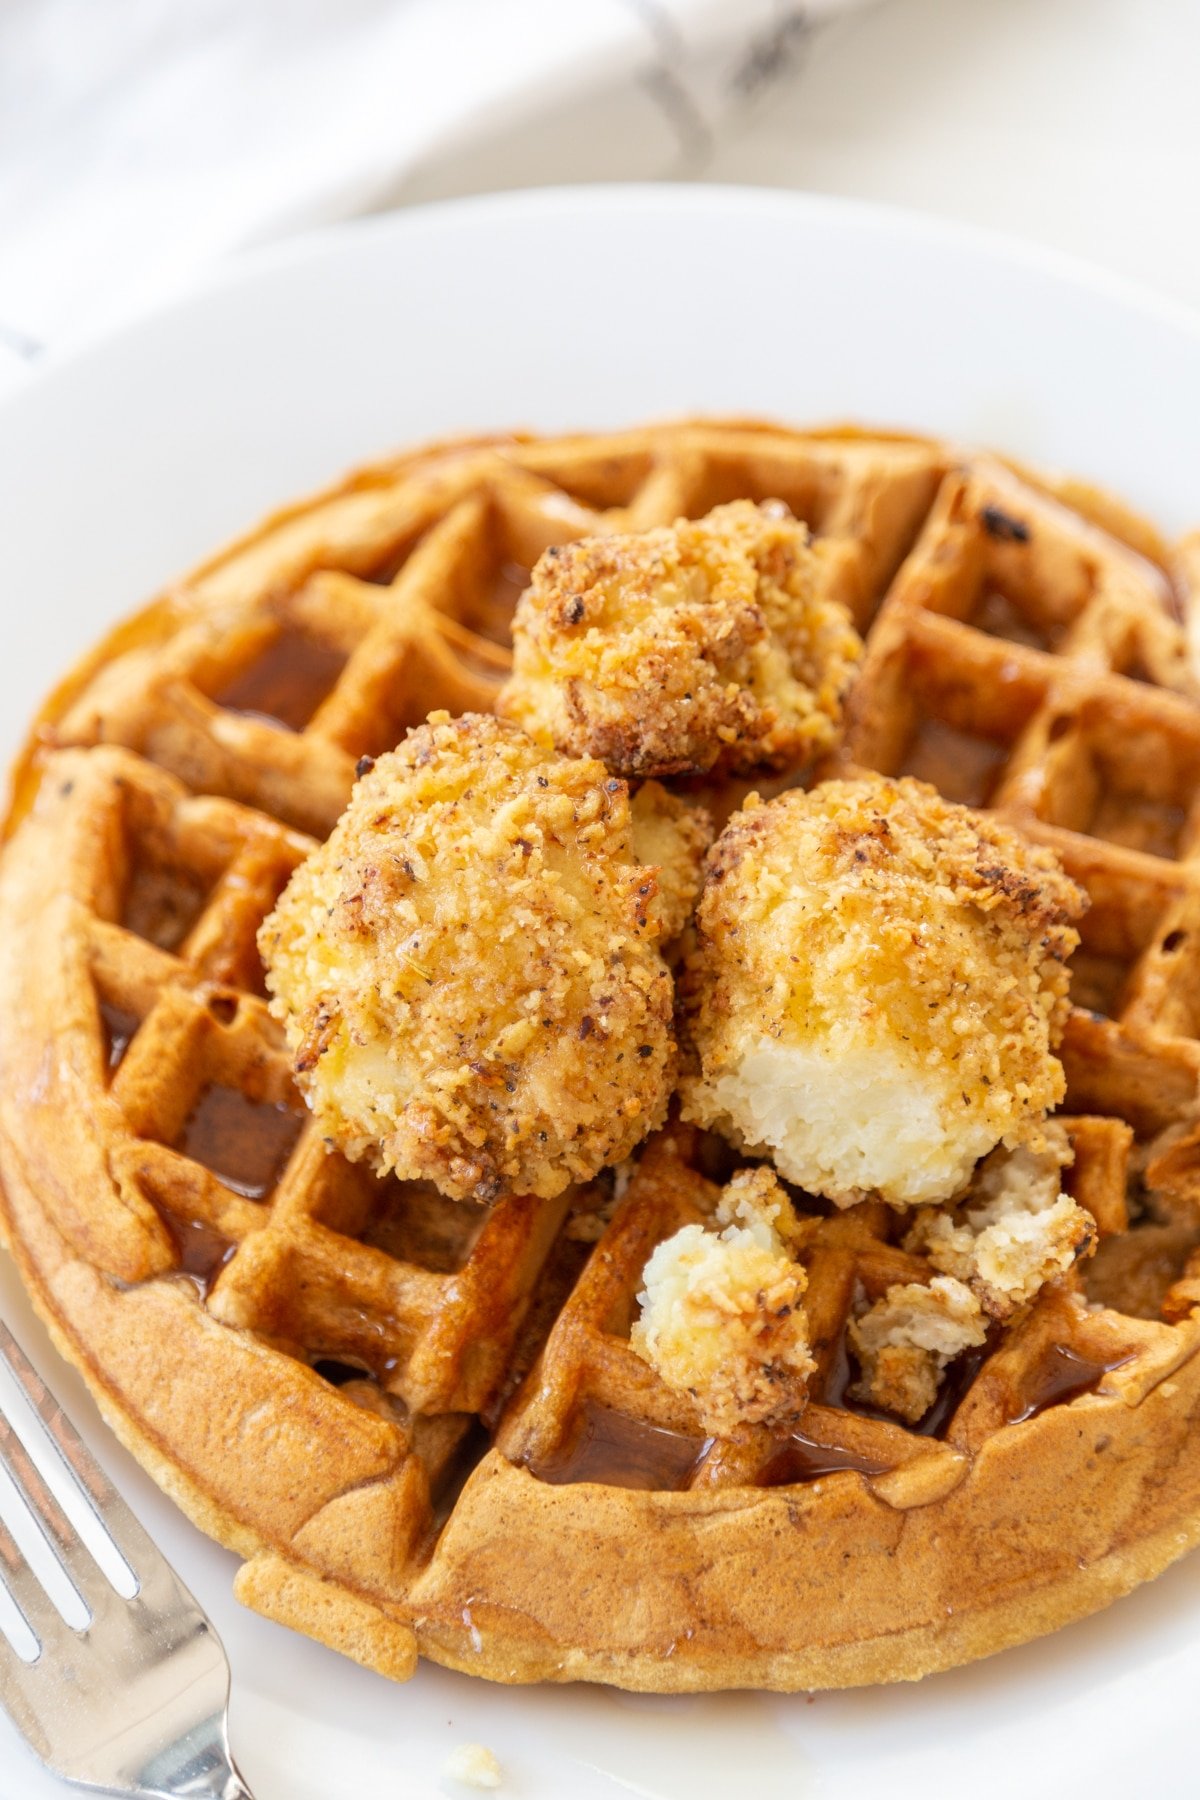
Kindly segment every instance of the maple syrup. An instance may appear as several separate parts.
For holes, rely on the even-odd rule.
[[[111,1075],[120,1065],[130,1042],[140,1023],[136,1014],[103,1000],[98,1003],[106,1065]]]
[[[209,886],[182,869],[169,869],[153,863],[135,863],[125,893],[120,923],[123,928],[165,951],[172,952],[178,949],[200,916],[209,892]]]
[[[439,1532],[456,1506],[462,1491],[478,1464],[491,1448],[491,1436],[478,1419],[472,1419],[463,1436],[440,1469],[433,1475],[431,1498],[431,1522],[433,1535]]]
[[[933,784],[945,798],[958,803],[976,807],[987,805],[1007,754],[1005,748],[996,742],[961,731],[941,720],[931,717],[923,723],[914,738],[904,762],[902,774]]]
[[[992,587],[985,591],[970,623],[977,629],[1003,640],[1043,651],[1052,650],[1062,633],[1060,627],[1040,625],[997,588]]]
[[[588,1481],[627,1489],[679,1491],[685,1488],[711,1440],[662,1428],[631,1418],[594,1400],[585,1401],[574,1433],[567,1443],[547,1458],[529,1463],[530,1471],[538,1480],[557,1485]]]
[[[1113,1018],[1118,1017],[1123,990],[1129,974],[1129,959],[1095,953],[1081,946],[1068,961],[1071,974],[1071,999],[1073,1004],[1101,1016]]]
[[[256,661],[239,673],[213,700],[224,709],[245,714],[297,733],[305,727],[334,687],[346,660],[341,652],[304,632],[285,627]]]
[[[202,1298],[206,1298],[221,1271],[236,1252],[236,1245],[204,1221],[181,1217],[160,1206],[158,1212],[174,1243],[179,1259],[179,1272],[191,1279],[197,1287]]]
[[[481,590],[461,614],[461,623],[478,636],[506,649],[511,646],[511,622],[517,603],[530,581],[530,569],[514,561],[506,560],[500,564],[490,586]],[[494,675],[497,670],[488,667],[487,672]]]
[[[485,1208],[447,1200],[428,1182],[402,1182],[392,1176],[377,1183],[369,1220],[359,1236],[364,1243],[381,1250],[401,1262],[411,1263],[435,1273],[448,1274],[459,1270],[468,1257],[488,1215]]]
[[[235,1089],[217,1085],[205,1090],[186,1121],[179,1149],[211,1171],[225,1186],[246,1199],[263,1200],[277,1184],[304,1122],[287,1104],[255,1103]]]
[[[365,1364],[355,1364],[332,1358],[320,1358],[311,1365],[315,1372],[331,1385],[341,1387],[352,1381],[360,1381],[372,1379],[372,1373]]]
[[[1102,793],[1093,816],[1087,828],[1090,835],[1102,838],[1116,845],[1159,857],[1175,858],[1187,815],[1182,807],[1147,797],[1107,788]]]
[[[792,1484],[814,1480],[845,1470],[856,1471],[869,1476],[884,1473],[892,1464],[874,1459],[843,1445],[819,1443],[798,1427],[766,1465],[758,1477],[758,1485],[765,1486]]]
[[[1110,1361],[1098,1361],[1084,1356],[1067,1345],[1053,1344],[1047,1346],[1022,1383],[1019,1393],[1014,1397],[1015,1410],[1007,1414],[1006,1423],[1018,1423],[1034,1417],[1056,1404],[1065,1404],[1097,1389],[1104,1376],[1131,1361],[1131,1355],[1123,1355]]]

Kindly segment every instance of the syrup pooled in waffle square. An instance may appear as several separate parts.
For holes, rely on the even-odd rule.
[[[1158,1570],[1200,1531],[1200,1469],[1180,1450],[1199,1397],[1191,1307],[1200,1297],[1196,1213],[1200,902],[1195,871],[1200,730],[1186,627],[1200,569],[1195,539],[1169,557],[1150,529],[1094,494],[931,443],[732,422],[543,441],[481,440],[400,457],[280,516],[198,572],[95,652],[47,707],[22,770],[0,884],[0,970],[11,1023],[0,1044],[0,1127],[6,1230],[34,1296],[124,1438],[199,1523],[246,1558],[236,1587],[250,1604],[396,1676],[410,1673],[417,1652],[503,1680],[591,1678],[648,1688],[832,1685],[923,1673],[1054,1627]],[[511,612],[541,551],[582,535],[652,528],[738,498],[783,500],[811,529],[821,587],[847,604],[868,645],[833,768],[915,773],[1052,846],[1089,895],[1066,1042],[1072,1194],[1098,1221],[1101,1250],[950,1370],[934,1409],[913,1428],[856,1398],[846,1321],[896,1284],[930,1277],[891,1211],[867,1202],[840,1212],[796,1194],[816,1376],[799,1420],[711,1439],[690,1396],[667,1387],[628,1342],[646,1258],[681,1225],[709,1221],[729,1156],[693,1130],[672,1124],[622,1173],[548,1202],[508,1193],[486,1210],[374,1172],[330,1150],[298,1100],[281,1031],[268,1012],[255,935],[293,870],[343,812],[359,761],[390,748],[434,709],[489,711],[508,670]],[[738,805],[750,781],[714,786],[718,813]]]

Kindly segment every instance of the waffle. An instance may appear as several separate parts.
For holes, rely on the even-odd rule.
[[[235,1591],[248,1605],[398,1679],[419,1655],[500,1681],[592,1679],[645,1690],[820,1687],[917,1677],[1057,1628],[1154,1575],[1199,1538],[1200,1326],[1200,729],[1188,637],[1200,578],[1200,540],[1169,551],[1147,525],[1091,490],[921,439],[736,423],[667,425],[619,435],[443,444],[374,468],[268,522],[112,634],[50,698],[18,770],[0,877],[0,1154],[6,1239],[60,1349],[81,1368],[114,1430],[193,1519],[242,1558]],[[846,601],[868,645],[831,771],[915,773],[1052,846],[1090,895],[1065,1044],[1073,1194],[1097,1219],[1101,1249],[953,1368],[931,1413],[913,1429],[854,1401],[844,1326],[855,1305],[930,1272],[885,1207],[803,1207],[802,1246],[816,1375],[799,1426],[707,1439],[689,1396],[667,1389],[627,1341],[643,1266],[658,1240],[710,1214],[731,1153],[695,1130],[668,1124],[628,1170],[548,1202],[506,1194],[485,1212],[332,1154],[297,1100],[253,942],[290,873],[344,807],[359,758],[388,748],[432,708],[488,710],[508,667],[508,620],[531,563],[546,546],[586,533],[649,527],[738,497],[783,499],[815,532],[826,591]],[[752,783],[727,783],[708,796],[727,813]]]

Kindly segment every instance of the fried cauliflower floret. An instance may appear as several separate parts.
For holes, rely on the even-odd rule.
[[[548,1197],[622,1159],[664,1117],[674,1078],[671,977],[657,947],[665,925],[657,899],[656,871],[636,861],[627,788],[595,761],[565,758],[538,746],[516,727],[490,717],[435,715],[365,774],[330,839],[299,868],[259,935],[274,1012],[284,1022],[300,1086],[322,1129],[346,1154],[407,1179],[427,1179],[452,1198],[490,1200],[503,1189]]]
[[[706,518],[639,533],[593,537],[546,551],[536,566],[513,621],[514,671],[498,702],[500,711],[570,754],[597,756],[618,774],[640,776],[777,766],[802,761],[831,745],[839,722],[842,697],[863,646],[845,608],[818,592],[819,552],[783,504],[742,501],[715,508]]]
[[[709,815],[701,805],[689,804],[654,781],[646,781],[631,797],[632,839],[636,860],[657,868],[657,891],[652,905],[659,918],[664,942],[677,938],[690,919],[702,882],[705,856],[713,837]]]
[[[1078,938],[1067,922],[1085,903],[1049,852],[1032,847],[999,821],[946,802],[924,783],[873,776],[784,794],[764,805],[750,798],[711,850],[688,971],[688,1027],[698,1067],[682,1083],[685,1117],[722,1132],[745,1149],[771,1154],[783,1177],[844,1205],[874,1194],[899,1207],[944,1200],[964,1188],[978,1159],[997,1146],[1039,1142],[1042,1116],[1064,1096],[1063,1070],[1054,1053],[1068,1009],[1066,959]]]
[[[1023,1146],[1012,1151],[999,1147],[981,1164],[966,1199],[953,1209],[930,1209],[919,1214],[904,1243],[907,1250],[925,1255],[933,1267],[970,1285],[989,1317],[1004,1321],[1032,1299],[1046,1282],[1062,1274],[1097,1242],[1096,1220],[1061,1189],[1061,1172],[1074,1158],[1065,1128],[1051,1120],[1044,1128],[1045,1147],[1039,1151]]]
[[[914,1424],[923,1417],[935,1401],[946,1365],[965,1350],[985,1343],[987,1327],[979,1301],[965,1284],[951,1276],[936,1276],[927,1286],[917,1282],[892,1285],[881,1299],[848,1324],[848,1339],[860,1368],[860,1377],[849,1389],[850,1394]]]
[[[774,1175],[763,1168],[736,1173],[722,1193],[714,1216],[720,1232],[692,1223],[658,1245],[644,1268],[640,1316],[631,1329],[631,1345],[671,1388],[694,1396],[705,1430],[722,1437],[744,1424],[779,1424],[795,1417],[804,1407],[806,1383],[815,1366],[809,1351],[806,1316],[801,1301],[806,1285],[805,1271],[788,1253],[797,1227],[790,1201]]]

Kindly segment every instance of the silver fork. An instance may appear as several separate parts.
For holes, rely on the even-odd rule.
[[[4,1324],[0,1321],[0,1358],[27,1397],[60,1464],[139,1584],[133,1600],[124,1598],[104,1574],[58,1503],[0,1405],[0,1461],[91,1617],[79,1630],[66,1623],[0,1520],[0,1577],[39,1645],[36,1660],[26,1661],[0,1632],[0,1701],[39,1759],[62,1779],[100,1792],[158,1800],[254,1800],[232,1761],[227,1734],[229,1671],[224,1649],[207,1618],[102,1472]]]

